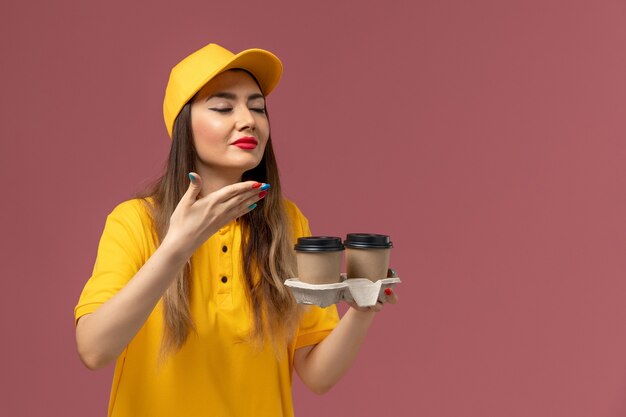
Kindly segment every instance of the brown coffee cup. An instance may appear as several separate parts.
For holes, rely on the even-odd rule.
[[[393,245],[388,235],[357,233],[348,234],[344,243],[346,250],[346,256],[347,278],[366,278],[375,281],[386,278],[388,274],[390,255]]]
[[[321,236],[299,238],[295,247],[298,272],[298,278],[303,282],[313,284],[331,284],[340,282],[344,247],[339,237]]]

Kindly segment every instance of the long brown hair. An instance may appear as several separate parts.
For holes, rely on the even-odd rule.
[[[252,180],[271,184],[272,190],[264,199],[258,202],[258,207],[239,218],[242,232],[242,246],[241,250],[247,300],[251,308],[253,324],[249,340],[260,346],[267,340],[271,341],[277,354],[284,341],[293,336],[297,321],[297,305],[292,295],[283,284],[285,279],[295,276],[295,257],[291,247],[293,243],[289,219],[284,207],[278,168],[270,137],[259,165],[243,174],[243,181]],[[140,195],[148,206],[159,243],[163,240],[168,229],[171,215],[189,186],[188,172],[195,171],[196,153],[191,125],[191,99],[183,108],[175,121],[172,134],[172,144],[164,173],[146,193]],[[161,350],[162,356],[176,351],[182,347],[191,331],[196,331],[190,310],[191,272],[191,261],[189,261],[163,296],[163,309],[164,329]]]

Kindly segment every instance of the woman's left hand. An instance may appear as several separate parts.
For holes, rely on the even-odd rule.
[[[381,311],[383,309],[384,303],[379,300],[375,305],[367,307],[360,307],[354,301],[346,303],[352,308],[358,311],[365,312],[372,312],[376,313]],[[390,287],[385,290],[386,299],[385,303],[396,304],[398,300],[398,296]]]

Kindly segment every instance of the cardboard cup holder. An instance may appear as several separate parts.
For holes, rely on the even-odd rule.
[[[387,299],[385,292],[385,288],[393,288],[396,284],[401,283],[400,278],[396,276],[395,272],[391,268],[387,278],[374,281],[364,278],[347,278],[345,273],[341,273],[341,282],[330,284],[313,284],[305,283],[296,278],[286,279],[285,284],[292,292],[297,302],[301,304],[314,305],[325,307],[338,303],[343,300],[350,302],[354,302],[361,307],[366,307],[373,306],[379,301],[384,303]]]

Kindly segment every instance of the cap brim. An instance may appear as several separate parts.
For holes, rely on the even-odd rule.
[[[283,68],[281,62],[276,56],[269,52],[261,49],[248,49],[235,55],[230,63],[223,68],[219,73],[230,69],[239,68],[244,69],[253,74],[259,83],[263,94],[267,96],[271,93],[278,83],[282,75]]]

